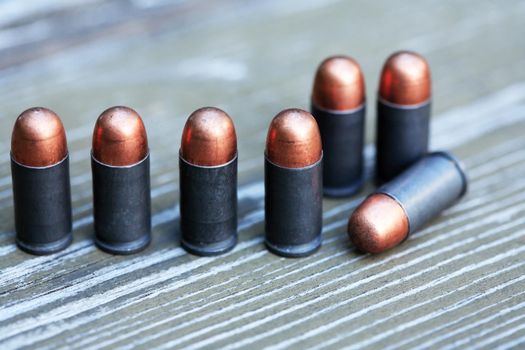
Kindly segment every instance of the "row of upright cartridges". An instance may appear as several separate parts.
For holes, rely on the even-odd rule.
[[[335,55],[322,62],[315,76],[311,101],[311,113],[297,108],[285,109],[273,117],[268,130],[265,153],[265,242],[268,249],[278,255],[288,257],[307,256],[319,249],[322,242],[322,197],[348,197],[360,191],[366,181],[363,156],[365,128],[365,85],[361,68],[353,58]],[[448,152],[428,152],[431,91],[430,69],[425,59],[416,53],[404,51],[390,55],[383,68],[377,100],[377,117],[375,181],[380,187],[363,201],[349,219],[348,232],[353,244],[361,251],[375,253],[394,247],[460,198],[466,192],[467,180],[461,164]],[[179,152],[180,216],[181,245],[191,253],[205,257],[229,252],[237,244],[237,137],[233,121],[227,113],[215,107],[204,107],[190,114],[183,130]],[[91,156],[95,244],[104,251],[115,254],[133,254],[147,247],[151,240],[150,157],[146,129],[139,114],[131,108],[119,106],[106,109],[96,120],[93,134]],[[57,114],[47,108],[31,108],[22,113],[16,120],[12,135],[11,160],[14,198],[16,241],[20,249],[33,254],[50,254],[66,248],[72,242],[72,216],[68,149],[64,127]]]

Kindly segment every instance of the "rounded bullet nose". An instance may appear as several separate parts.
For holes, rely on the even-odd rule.
[[[312,101],[315,106],[322,109],[337,111],[351,110],[360,107],[365,101],[365,86],[363,74],[360,66],[353,58],[345,56],[334,56],[328,58],[321,63],[317,70],[314,81],[312,96]]]
[[[401,51],[395,53],[388,58],[383,67],[380,83],[379,94],[382,99],[394,104],[403,105],[411,105],[420,104],[431,98],[431,75],[429,66],[425,58],[416,53],[408,51]]]
[[[351,240],[358,250],[369,253],[379,253],[389,249],[397,245],[405,239],[409,231],[409,224],[408,219],[402,207],[392,198],[384,194],[374,194],[369,197],[357,208],[349,219],[348,228],[348,233]]]
[[[237,153],[237,139],[234,125],[232,120],[229,115],[220,109],[213,107],[204,107],[193,112],[189,117],[184,127],[181,142],[181,157],[186,161],[194,165],[207,166],[215,166],[222,165],[229,162],[234,159]]]
[[[65,131],[62,123],[58,115],[49,109],[38,107],[26,110],[17,118],[13,129],[11,143],[11,154],[14,160],[20,164],[32,167],[46,167],[57,163],[64,159],[68,153],[66,137]]]
[[[120,106],[106,109],[99,117],[96,122],[93,134],[92,149],[94,158],[101,163],[112,166],[128,166],[139,162],[145,158],[149,153],[147,136],[145,127],[139,114],[131,108]]]
[[[272,121],[269,128],[266,144],[266,155],[269,161],[280,166],[290,168],[302,168],[313,164],[319,161],[322,155],[322,148],[320,132],[316,121],[310,113],[300,109],[286,109],[277,114]]]

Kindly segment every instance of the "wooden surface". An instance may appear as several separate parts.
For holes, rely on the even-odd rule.
[[[525,92],[525,2],[461,1],[454,2],[430,1],[202,1],[125,0],[110,2],[79,0],[7,1],[0,2],[0,324],[0,349],[52,349],[202,349],[366,348],[385,349],[521,349],[525,348]],[[268,253],[263,246],[263,152],[267,126],[276,112],[289,106],[307,108],[314,70],[323,57],[337,53],[352,54],[364,68],[368,96],[367,143],[373,142],[375,92],[382,63],[390,52],[404,48],[417,50],[429,59],[434,78],[432,147],[450,149],[466,163],[471,182],[467,197],[397,248],[375,257],[354,252],[346,237],[347,218],[358,202],[374,188],[370,184],[357,196],[344,200],[324,200],[323,248],[315,255],[302,259],[284,259]],[[194,109],[206,105],[222,107],[233,116],[239,136],[239,244],[232,253],[215,258],[200,258],[185,253],[178,244],[178,184],[177,153],[184,120]],[[93,247],[92,206],[89,152],[93,123],[102,110],[117,103],[132,106],[143,116],[148,129],[152,158],[153,244],[142,253],[126,257],[110,256]],[[14,244],[12,199],[9,160],[10,133],[15,118],[22,110],[35,105],[47,106],[61,115],[66,126],[70,152],[74,214],[74,242],[68,249],[53,256],[33,257],[18,250]],[[370,171],[374,147],[366,148]]]

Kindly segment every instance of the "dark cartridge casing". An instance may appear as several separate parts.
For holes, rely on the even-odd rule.
[[[265,242],[268,249],[274,253],[286,257],[300,257],[312,254],[321,247],[322,215],[322,169],[323,157],[319,130],[314,118],[307,112],[299,109],[289,109],[281,112],[273,119],[268,132],[265,159],[265,225],[266,231]]]
[[[11,158],[15,216],[16,240],[19,247],[23,250],[32,254],[41,255],[53,253],[62,250],[72,242],[72,228],[70,182],[69,177],[69,160],[67,156],[58,164],[43,168],[34,168],[21,165]]]
[[[109,253],[124,255],[136,253],[146,248],[151,240],[151,204],[150,181],[150,161],[146,131],[141,118],[137,112],[130,108],[121,106],[110,108],[103,112],[97,120],[93,134],[92,165],[94,211],[95,243],[101,249]]]
[[[69,160],[65,132],[59,117],[53,111],[43,108],[32,108],[24,112],[18,117],[13,130],[11,148],[11,163],[15,219],[16,241],[19,248],[31,254],[40,255],[55,253],[67,247],[72,242],[72,217],[69,170]]]
[[[94,202],[94,222],[96,235],[95,240],[98,247],[107,252],[115,254],[131,254],[142,250],[151,242],[151,214],[150,179],[150,162],[149,155],[140,162],[129,167],[119,166],[112,166],[101,163],[92,157],[93,194]]]
[[[377,149],[376,164],[377,174],[376,179],[379,184],[383,183],[392,179],[412,164],[426,155],[428,151],[430,115],[431,104],[429,100],[421,105],[413,106],[394,105],[380,99],[378,99],[377,106],[377,125],[376,144]]]
[[[233,249],[237,242],[237,140],[233,122],[227,113],[217,108],[211,107],[204,107],[191,114],[186,123],[183,133],[179,155],[180,187],[180,209],[181,245],[190,253],[202,256],[211,256],[225,253]]]
[[[320,129],[323,147],[323,192],[326,197],[344,197],[349,196],[357,192],[362,186],[364,182],[364,158],[363,154],[364,146],[365,110],[364,105],[355,110],[346,112],[324,111],[312,105],[311,110],[317,121]]]
[[[391,197],[402,206],[407,216],[409,224],[409,233],[415,232],[424,226],[429,221],[437,216],[444,210],[452,205],[464,195],[467,189],[467,178],[462,166],[456,158],[449,153],[444,151],[430,153],[400,175],[378,189],[375,193],[382,193]]]
[[[266,244],[269,250],[279,255],[290,257],[299,257],[309,255],[317,250],[321,244],[322,216],[322,158],[316,163],[310,166],[302,168],[285,168],[274,164],[266,158],[265,163],[265,184],[266,198],[265,202],[266,220]]]
[[[355,211],[349,220],[348,231],[351,240],[359,250],[372,253],[378,253],[396,246],[410,234],[418,230],[460,199],[467,192],[467,177],[459,161],[448,152],[433,152],[424,157],[391,181],[385,184],[368,197]]]
[[[182,246],[192,254],[207,256],[217,255],[230,251],[237,244],[237,156],[225,165],[214,167],[207,167],[190,164],[179,156],[180,182],[180,203],[182,242]]]
[[[323,192],[325,196],[334,197],[342,197],[352,195],[362,187],[364,180],[364,160],[363,156],[366,112],[364,78],[360,66],[353,58],[346,56],[332,56],[323,61],[318,68],[314,80],[311,104],[311,111],[317,122],[321,133],[323,153]]]
[[[376,183],[381,184],[392,179],[412,164],[428,153],[430,116],[431,112],[431,86],[430,69],[425,59],[416,53],[407,51],[401,51],[395,53],[388,58],[383,67],[379,88],[377,108],[376,143]]]

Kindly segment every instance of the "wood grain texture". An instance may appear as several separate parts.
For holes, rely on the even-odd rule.
[[[0,2],[0,163],[0,349],[287,349],[439,349],[517,349],[525,347],[525,85],[525,50],[521,37],[525,23],[525,3],[514,0],[505,6],[489,1],[436,2],[298,1],[281,2],[124,0],[108,2],[44,0],[30,9],[13,0]],[[372,170],[375,98],[382,62],[393,50],[410,49],[424,54],[432,67],[433,93],[432,149],[452,149],[465,163],[471,181],[467,197],[394,250],[375,256],[359,254],[350,246],[345,233],[348,215],[373,188],[371,184],[349,200],[324,200],[323,248],[310,258],[282,259],[267,252],[263,245],[263,152],[268,123],[279,110],[289,107],[308,108],[312,79],[319,61],[331,54],[350,54],[358,60],[364,70],[367,90],[367,169]],[[239,139],[239,244],[229,255],[202,259],[183,252],[178,242],[178,180],[177,157],[184,120],[194,110],[208,104],[228,111],[235,123]],[[89,152],[91,134],[97,115],[111,105],[128,105],[141,113],[148,131],[152,161],[153,243],[138,255],[116,258],[93,247],[92,198]],[[69,142],[75,237],[71,247],[53,256],[33,257],[15,249],[9,154],[10,131],[17,115],[29,106],[47,106],[62,116]]]

